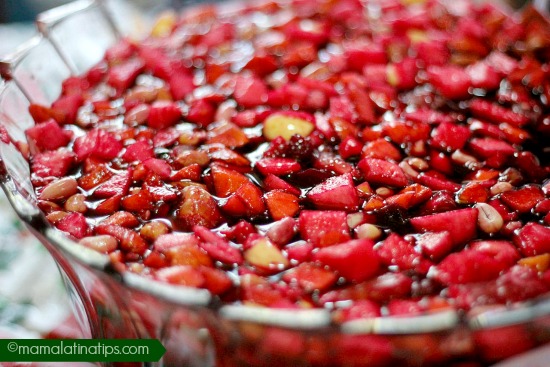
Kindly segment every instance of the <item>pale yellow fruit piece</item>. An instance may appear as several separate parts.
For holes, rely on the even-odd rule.
[[[295,134],[305,137],[311,134],[314,129],[314,124],[306,120],[300,118],[288,116],[283,114],[271,114],[264,122],[263,135],[268,140],[272,140],[279,136],[283,137],[287,142]]]
[[[176,14],[172,11],[166,11],[159,16],[156,21],[151,31],[151,36],[156,37],[165,37],[169,35],[172,31],[176,23],[177,19]]]
[[[289,266],[289,261],[283,254],[278,247],[266,238],[263,238],[256,241],[256,242],[252,247],[245,251],[244,256],[245,260],[250,264],[256,267],[264,269],[270,269],[283,270]]]

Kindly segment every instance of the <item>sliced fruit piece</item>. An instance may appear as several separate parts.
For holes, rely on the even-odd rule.
[[[362,172],[367,182],[383,185],[402,187],[407,186],[408,180],[402,169],[395,163],[380,159],[372,158],[364,158],[358,163],[358,167]]]
[[[416,238],[416,245],[419,246],[423,254],[436,261],[441,259],[445,256],[450,253],[453,247],[453,240],[449,231],[443,231],[441,232],[428,232],[421,235]]]
[[[132,169],[128,167],[128,170],[124,172],[115,175],[110,178],[106,181],[100,184],[93,192],[94,196],[101,198],[108,198],[117,195],[127,195],[131,182],[132,173]]]
[[[304,210],[300,212],[299,221],[299,230],[301,235],[305,240],[310,242],[316,247],[325,247],[350,240],[349,228],[347,224],[347,214],[343,211],[316,211]]]
[[[408,241],[396,233],[391,233],[381,244],[377,245],[376,250],[384,264],[388,266],[395,265],[401,270],[413,270],[420,274],[426,274],[432,264],[429,260],[424,259],[420,253],[416,251],[413,241]]]
[[[198,270],[190,266],[181,265],[179,266],[171,266],[160,269],[155,272],[155,278],[161,281],[168,283],[182,286],[193,287],[198,288],[203,286],[205,282],[204,275]]]
[[[529,118],[512,110],[500,105],[480,98],[476,98],[469,102],[470,104],[469,108],[473,115],[481,119],[486,119],[498,124],[505,122],[517,127],[525,126],[529,122]]]
[[[122,157],[126,161],[130,163],[136,161],[142,162],[150,158],[154,158],[154,151],[152,146],[144,140],[140,140],[126,147],[126,149]]]
[[[410,223],[415,230],[421,232],[439,232],[448,231],[452,238],[454,246],[455,245],[463,244],[475,238],[477,231],[477,224],[478,210],[474,208],[468,208],[464,209],[461,209],[419,217],[410,218]]]
[[[507,266],[490,256],[479,251],[471,250],[466,249],[460,252],[451,254],[444,259],[436,266],[432,276],[441,283],[446,285],[455,284],[461,284],[488,281],[497,278],[501,271],[505,270]]]
[[[348,280],[354,282],[360,282],[370,278],[379,272],[380,260],[379,256],[373,249],[374,243],[369,240],[353,240],[322,248],[313,254],[313,260],[330,267]]]
[[[469,95],[469,90],[472,85],[472,82],[467,72],[462,68],[458,66],[448,65],[443,66],[433,65],[427,68],[428,79],[429,81],[441,95],[452,100],[459,100],[467,98]]]
[[[286,269],[290,264],[288,260],[278,247],[271,242],[267,237],[261,237],[254,240],[246,246],[248,247],[244,253],[244,258],[247,263],[264,272],[273,273],[277,273]]]
[[[213,181],[214,187],[215,192],[217,196],[224,198],[229,196],[234,193],[242,186],[250,183],[250,180],[245,176],[237,171],[226,168],[220,165],[211,165],[211,173]]]
[[[169,101],[155,101],[151,106],[148,117],[147,122],[148,126],[152,128],[159,129],[164,129],[169,127],[177,123],[181,119],[182,115],[180,107],[176,103]]]
[[[316,265],[312,263],[308,262],[307,263],[303,263],[295,267],[284,273],[282,279],[286,282],[291,284],[295,283],[307,292],[321,291],[322,292],[328,289],[335,284],[338,278],[335,272]]]
[[[514,243],[524,256],[535,256],[550,253],[550,228],[536,223],[532,222],[527,224],[515,232],[513,239]]]
[[[273,190],[264,194],[264,196],[268,210],[271,216],[275,220],[277,220],[288,217],[292,217],[298,213],[299,209],[299,199],[294,195],[283,191],[277,190]]]
[[[444,121],[432,131],[432,144],[437,147],[443,149],[447,150],[448,149],[453,151],[463,148],[470,137],[471,133],[469,127],[456,124],[450,122]]]
[[[234,247],[226,240],[207,228],[200,225],[193,226],[193,231],[197,237],[198,236],[201,241],[199,245],[203,249],[215,260],[230,265],[241,265],[243,262],[243,257],[239,248]]]
[[[110,235],[114,237],[119,241],[120,247],[123,251],[125,251],[141,255],[143,255],[149,246],[148,244],[138,233],[131,229],[126,228],[116,225],[98,225],[95,229],[95,234]]]
[[[320,184],[312,188],[307,194],[307,198],[319,209],[332,210],[356,211],[359,207],[359,197],[356,189],[354,185],[352,174],[348,173],[343,175],[332,177]]]
[[[506,156],[505,157],[513,155],[516,151],[513,146],[503,141],[490,138],[474,138],[469,142],[469,146],[472,151],[480,157],[484,159],[488,159],[496,155]]]
[[[70,131],[61,129],[57,122],[53,118],[46,121],[39,123],[25,131],[31,152],[32,153],[51,150],[56,150],[67,145],[71,139],[72,134]]]
[[[222,216],[215,201],[207,191],[197,186],[187,186],[182,191],[182,201],[176,213],[177,218],[184,229],[191,229],[193,226],[198,225],[209,228],[213,228],[220,224],[222,220]]]
[[[289,158],[262,158],[256,162],[255,167],[259,172],[266,176],[269,175],[282,176],[297,172],[301,170],[301,166],[300,163],[293,159]]]
[[[60,230],[68,233],[77,239],[81,239],[90,235],[91,230],[83,214],[76,212],[71,212],[54,224]]]
[[[513,190],[502,193],[500,197],[501,201],[509,207],[514,210],[521,214],[527,213],[534,209],[538,202],[542,201],[545,197],[543,192],[538,186],[532,185],[527,185],[517,190]]]
[[[273,140],[280,136],[288,142],[293,135],[299,135],[305,137],[310,135],[313,131],[315,127],[312,122],[302,118],[287,114],[283,112],[278,112],[269,115],[264,122],[263,127],[263,135],[268,140]]]

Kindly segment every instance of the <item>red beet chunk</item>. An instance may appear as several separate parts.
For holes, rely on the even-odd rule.
[[[364,158],[359,162],[358,167],[362,172],[366,180],[370,183],[400,187],[406,186],[408,182],[408,179],[400,167],[396,163],[374,158]]]
[[[514,243],[519,249],[524,256],[534,256],[550,252],[550,228],[537,223],[531,222],[519,229],[515,234],[513,239]]]
[[[343,211],[316,211],[304,210],[300,213],[299,220],[299,230],[302,237],[317,247],[325,247],[350,240],[349,228],[347,224],[347,214]]]
[[[312,188],[307,194],[307,198],[319,209],[332,210],[340,210],[353,211],[358,209],[359,205],[359,197],[354,185],[352,175],[348,173],[340,176],[332,177],[320,184]]]
[[[474,208],[467,208],[440,213],[419,217],[410,218],[410,223],[416,231],[423,232],[440,232],[447,231],[450,233],[454,245],[462,244],[474,239],[477,233],[477,221],[478,211]]]
[[[177,123],[181,118],[181,111],[178,105],[175,103],[167,101],[158,101],[151,105],[147,122],[148,126],[152,128],[159,129],[164,129],[169,127]]]
[[[313,260],[317,261],[324,265],[328,266],[350,281],[356,282],[360,282],[370,278],[379,271],[380,261],[378,254],[373,249],[374,243],[369,240],[353,240],[343,243],[337,244],[323,248],[313,254]]]
[[[88,132],[85,136],[77,138],[74,143],[73,149],[76,154],[79,161],[81,161],[89,157],[97,158],[107,160],[115,158],[122,149],[122,143],[117,139],[113,133],[100,129],[95,129]]]
[[[31,152],[50,150],[55,150],[68,144],[72,135],[70,131],[61,129],[56,121],[52,119],[47,120],[47,121],[39,123],[25,131],[30,146]]]
[[[31,160],[32,173],[40,177],[51,177],[49,176],[60,177],[65,176],[72,168],[76,162],[76,157],[73,152],[63,148],[60,149],[36,154]]]

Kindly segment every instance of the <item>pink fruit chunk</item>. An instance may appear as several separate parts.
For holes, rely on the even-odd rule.
[[[153,172],[157,175],[162,179],[166,180],[166,179],[170,178],[172,172],[171,167],[168,162],[162,159],[156,158],[149,158],[142,163],[148,169]]]
[[[132,59],[122,63],[114,66],[110,68],[108,72],[107,79],[108,84],[115,88],[119,94],[126,90],[134,84],[135,80],[139,74],[143,71],[144,65],[142,61],[138,59]]]
[[[502,202],[512,209],[516,211],[521,214],[530,212],[540,201],[544,200],[545,196],[541,189],[538,186],[532,185],[522,187],[520,190],[513,190],[502,193],[500,198]]]
[[[284,180],[272,174],[268,174],[264,179],[264,184],[267,191],[277,190],[281,190],[296,196],[300,196],[300,190]]]
[[[243,263],[243,257],[241,252],[238,248],[234,247],[226,240],[205,227],[197,225],[193,227],[193,231],[197,237],[201,240],[200,247],[208,253],[213,259],[232,266],[233,264],[240,265]]]
[[[502,303],[511,302],[517,302],[533,298],[546,292],[549,290],[550,286],[542,279],[537,271],[529,267],[518,265],[516,265],[511,267],[497,278],[496,283],[498,291],[498,295]]]
[[[125,151],[122,157],[125,161],[130,162],[130,163],[136,161],[142,162],[150,158],[154,157],[154,151],[152,146],[144,140],[141,140],[128,146]]]
[[[90,234],[90,229],[87,223],[86,219],[83,214],[76,212],[71,212],[54,225],[58,228],[58,229],[68,233],[74,237],[78,239],[84,238]]]
[[[474,239],[477,233],[477,224],[478,210],[474,208],[468,208],[464,209],[454,210],[451,211],[424,216],[411,218],[410,223],[416,231],[423,232],[440,232],[447,231],[450,233],[454,245],[462,244]]]
[[[414,270],[418,273],[422,274],[426,274],[432,264],[429,260],[424,259],[421,254],[416,251],[412,241],[408,241],[396,233],[391,233],[379,246],[378,244],[376,250],[384,264],[388,266],[395,265],[401,270]]]
[[[236,82],[233,97],[238,104],[246,108],[252,108],[266,103],[268,98],[268,89],[264,82],[260,79],[252,76],[248,77],[241,76],[236,79]]]
[[[79,108],[84,104],[84,100],[81,94],[71,94],[62,96],[52,103],[52,109],[61,112],[63,116],[63,120],[62,123],[67,124],[73,124],[76,120],[78,113]]]
[[[261,173],[266,176],[270,174],[277,176],[282,176],[297,172],[301,170],[301,165],[296,160],[288,158],[263,158],[256,162],[255,168]]]
[[[171,74],[168,81],[170,92],[174,100],[184,100],[188,95],[192,93],[195,87],[192,74],[182,70],[174,70]]]
[[[354,185],[351,173],[348,173],[343,175],[330,178],[318,185],[314,187],[307,193],[307,197],[317,208],[327,210],[340,210],[353,211],[358,209],[359,205],[359,197]]]
[[[126,195],[128,192],[130,186],[132,173],[132,169],[128,169],[128,170],[122,173],[117,174],[113,176],[103,183],[98,186],[96,190],[94,190],[94,196],[101,198],[108,198],[117,195]]]
[[[550,252],[550,228],[537,223],[531,222],[519,229],[514,235],[513,241],[516,246],[524,256],[535,256]]]
[[[501,77],[486,60],[468,66],[466,70],[472,82],[472,86],[475,88],[481,88],[489,91],[497,89],[499,86],[502,78]]]
[[[207,126],[213,122],[215,118],[216,110],[213,104],[204,99],[196,99],[190,103],[188,113],[187,111],[186,120],[201,126]]]
[[[473,85],[470,77],[463,67],[455,66],[440,66],[435,65],[428,67],[427,72],[429,81],[442,96],[454,100],[466,99],[469,95],[469,88]]]
[[[154,241],[153,246],[154,250],[164,253],[171,248],[173,248],[184,245],[198,246],[199,242],[198,238],[194,234],[190,233],[169,233],[161,235]]]
[[[497,278],[501,271],[505,270],[507,267],[492,257],[479,251],[471,250],[466,249],[460,252],[448,255],[442,262],[435,267],[434,278],[443,284],[447,285],[454,284],[461,284],[486,281]]]
[[[283,276],[283,280],[288,283],[296,283],[307,292],[320,291],[324,291],[332,286],[338,279],[337,275],[332,271],[308,262],[301,264],[285,273]]]
[[[507,241],[495,240],[485,240],[483,241],[477,241],[469,243],[469,248],[473,250],[481,252],[487,255],[492,257],[496,260],[504,264],[504,266],[509,267],[513,266],[520,259],[520,255],[517,249],[511,243]]]
[[[442,122],[438,127],[433,130],[432,135],[432,144],[439,148],[443,149],[447,149],[454,150],[462,149],[470,137],[471,134],[469,128],[465,126],[459,125],[449,122]]]
[[[503,106],[482,99],[476,98],[471,101],[469,108],[473,115],[481,119],[485,119],[498,124],[505,122],[517,127],[525,126],[529,122],[529,118]]]
[[[116,157],[123,147],[121,142],[117,139],[113,133],[100,129],[95,129],[90,131],[84,136],[77,138],[74,143],[73,149],[76,154],[79,161],[81,161],[89,157],[93,157],[106,160],[110,160]]]
[[[300,263],[311,260],[311,255],[314,248],[310,242],[303,241],[299,241],[288,245],[285,249],[287,254],[288,259],[296,262]]]
[[[509,144],[503,141],[490,138],[474,138],[469,142],[469,146],[472,151],[479,156],[484,159],[490,158],[495,155],[510,156],[514,154],[516,150]]]
[[[305,240],[310,242],[316,247],[325,247],[350,240],[349,228],[347,224],[347,213],[344,211],[317,211],[303,210],[299,216],[299,230],[301,235]]]
[[[387,64],[387,55],[382,46],[375,43],[369,43],[351,42],[345,45],[344,55],[347,61],[348,66],[356,71],[361,72],[366,64]]]
[[[150,109],[147,123],[149,127],[157,129],[164,129],[169,127],[177,123],[182,117],[180,108],[176,103],[168,101],[157,101],[151,105]]]
[[[380,260],[379,256],[373,249],[374,243],[369,240],[353,240],[346,242],[337,244],[319,249],[319,251],[313,254],[313,260],[318,262],[331,268],[350,281],[356,282],[360,282],[370,278],[376,274],[379,270],[380,264]]]
[[[195,287],[200,287],[204,285],[205,281],[205,277],[199,270],[192,267],[188,265],[178,265],[176,266],[171,266],[159,269],[155,274],[155,278],[161,281],[182,286]]]
[[[57,177],[65,176],[76,163],[76,155],[71,151],[63,148],[53,151],[48,151],[43,153],[39,153],[34,156],[31,161],[32,173],[40,177],[48,177],[52,176]]]
[[[385,160],[367,157],[362,159],[358,164],[358,167],[362,172],[366,181],[377,184],[399,187],[403,187],[407,185],[408,181],[407,177],[402,170],[397,164]]]
[[[449,180],[445,176],[438,172],[431,171],[421,173],[417,178],[417,181],[421,184],[426,186],[433,190],[445,190],[451,192],[456,192],[461,189],[461,185]]]
[[[449,231],[443,231],[441,232],[428,232],[421,235],[417,238],[416,243],[417,246],[420,246],[422,253],[426,255],[433,260],[437,260],[441,259],[445,256],[450,253],[453,247],[453,240]]]
[[[57,122],[53,118],[46,121],[39,123],[25,131],[30,146],[31,152],[50,150],[55,150],[68,144],[71,138],[71,132],[66,130],[61,129]]]

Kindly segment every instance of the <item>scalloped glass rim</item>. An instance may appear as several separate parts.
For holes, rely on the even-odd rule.
[[[50,225],[38,208],[33,192],[28,190],[30,178],[27,170],[25,179],[29,182],[22,182],[6,164],[12,162],[6,151],[8,144],[0,141],[0,185],[17,214],[33,231],[67,256],[75,259],[81,264],[107,273],[127,287],[153,295],[165,301],[176,305],[196,307],[209,307],[217,310],[221,318],[234,321],[247,321],[265,325],[278,326],[298,330],[314,330],[318,331],[329,328],[335,328],[345,334],[376,334],[393,335],[426,333],[448,331],[464,326],[472,330],[483,330],[534,321],[539,317],[550,315],[550,293],[536,299],[507,306],[498,306],[475,309],[464,315],[454,310],[446,310],[417,316],[403,317],[383,317],[359,319],[337,325],[332,319],[330,311],[326,309],[291,310],[264,308],[242,305],[219,305],[207,290],[171,285],[129,273],[121,273],[111,266],[108,256],[83,247]],[[87,15],[94,10],[99,11],[108,28],[107,32],[116,39],[126,32],[120,32],[120,27],[104,0],[78,0],[72,3],[50,10],[39,15],[36,23],[39,34],[23,45],[13,54],[0,61],[0,111],[0,123],[4,124],[12,119],[3,112],[2,107],[8,95],[10,88],[18,88],[23,98],[27,99],[26,103],[33,98],[24,87],[24,81],[17,76],[16,70],[42,42],[49,42],[58,53],[61,61],[71,74],[77,74],[80,69],[69,60],[70,51],[52,35],[59,26],[77,16]],[[229,11],[235,8],[235,3],[222,5]],[[538,5],[541,9],[546,3],[538,1]],[[142,19],[135,24],[148,24]],[[91,60],[92,64],[100,60]]]

